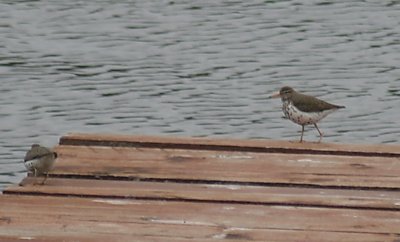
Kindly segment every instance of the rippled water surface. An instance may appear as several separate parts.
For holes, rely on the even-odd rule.
[[[26,175],[22,160],[30,145],[36,142],[49,146],[57,144],[59,137],[69,132],[96,132],[121,134],[137,134],[278,139],[298,139],[301,127],[281,118],[281,101],[268,99],[269,94],[288,84],[301,91],[347,107],[328,117],[320,123],[326,142],[359,143],[400,143],[400,30],[400,1],[214,1],[72,1],[0,1],[0,96],[1,118],[0,189],[8,184],[18,182]],[[315,129],[307,128],[305,140],[319,140]]]

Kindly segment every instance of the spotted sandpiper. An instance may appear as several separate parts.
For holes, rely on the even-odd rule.
[[[280,91],[275,93],[270,96],[270,98],[276,98],[280,97],[283,104],[282,109],[285,117],[298,124],[302,126],[302,129],[300,141],[301,143],[303,140],[304,126],[307,125],[313,124],[318,131],[320,135],[320,141],[321,141],[323,134],[318,128],[317,123],[318,122],[329,114],[341,108],[345,108],[344,106],[334,105],[314,97],[303,94],[296,92],[292,87],[285,86],[280,89]]]
[[[29,172],[34,174],[32,175],[36,177],[41,176],[45,176],[45,177],[41,184],[43,185],[48,176],[48,173],[51,169],[57,156],[57,153],[52,151],[51,149],[41,146],[37,144],[33,144],[30,150],[26,153],[24,161],[25,166]]]

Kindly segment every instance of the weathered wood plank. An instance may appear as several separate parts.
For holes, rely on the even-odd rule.
[[[0,236],[33,236],[52,236],[56,237],[69,236],[77,238],[108,236],[114,235],[114,240],[118,240],[119,236],[155,237],[166,238],[191,239],[201,241],[217,240],[222,241],[236,240],[251,241],[393,241],[400,238],[399,230],[400,226],[400,211],[377,211],[367,210],[314,208],[252,205],[203,203],[115,199],[61,198],[55,197],[19,196],[2,195],[0,199]]]
[[[45,234],[38,232],[34,228],[28,227],[22,231],[17,231],[11,230],[8,234],[15,234],[15,232],[25,236],[0,235],[0,241],[11,242],[17,241],[42,242],[81,242],[108,242],[112,241],[125,242],[173,242],[192,242],[199,241],[197,237],[192,238],[180,237],[154,236],[150,234],[122,234],[114,233],[116,234],[98,232],[89,234],[64,232],[50,233]],[[232,239],[208,238],[201,238],[201,241],[208,242],[216,241],[231,242],[243,241],[244,240]],[[366,240],[369,241],[376,241],[378,239],[390,238],[390,236],[373,236],[374,240]],[[142,228],[132,226],[132,229],[144,229]],[[265,242],[264,240],[250,240],[252,241]],[[321,237],[320,233],[315,233]],[[168,229],[165,225],[164,229]]]
[[[348,155],[369,156],[400,157],[400,145],[390,145],[342,144],[326,143],[304,142],[303,143],[287,141],[263,140],[218,139],[174,137],[119,135],[103,134],[91,134],[71,133],[60,138],[60,145],[109,146],[144,147],[153,148],[170,148],[185,149],[208,150],[221,150],[236,151],[282,153],[298,153]]]
[[[51,235],[38,232],[34,228],[27,226],[21,231],[11,229],[6,235],[0,235],[0,241],[15,242],[13,241],[52,242],[57,242],[61,241],[66,242],[104,242],[114,241],[123,242],[130,242],[134,241],[147,242],[195,242],[199,241],[210,242],[216,241],[223,242],[252,241],[251,242],[282,242],[292,241],[301,242],[366,242],[375,242],[380,241],[397,242],[398,235],[376,234],[364,233],[366,234],[336,232],[302,231],[273,229],[266,231],[262,231],[251,229],[244,231],[234,228],[223,231],[219,234],[214,233],[213,237],[192,237],[184,236],[180,237],[176,236],[164,236],[160,235],[144,234],[147,231],[133,225],[129,227],[133,230],[138,230],[142,229],[143,234],[114,234],[98,231],[91,233],[86,232],[85,233],[73,231],[76,228],[69,228],[69,231],[57,231]],[[169,230],[169,227],[161,225],[159,229]]]
[[[13,241],[51,242],[57,242],[61,241],[66,242],[104,242],[114,241],[123,242],[188,242],[212,242],[216,241],[223,242],[236,242],[240,241],[263,242],[285,242],[289,241],[302,242],[367,242],[398,242],[399,236],[386,234],[374,234],[366,233],[360,234],[356,233],[336,232],[302,231],[273,229],[266,231],[262,231],[251,229],[244,231],[234,228],[223,231],[219,234],[215,233],[212,237],[192,237],[184,236],[180,237],[176,236],[164,236],[160,235],[144,234],[147,231],[133,225],[129,227],[133,230],[138,230],[142,229],[143,234],[118,234],[104,233],[100,231],[89,233],[76,232],[74,227],[70,227],[68,231],[58,231],[50,235],[38,232],[34,228],[27,226],[21,231],[16,231],[12,229],[8,232],[9,236],[0,234],[0,241],[15,242]],[[169,230],[169,227],[161,225],[159,229]],[[17,233],[24,236],[15,235]]]
[[[309,242],[326,241],[400,241],[400,145],[350,145],[319,143],[304,143],[263,140],[246,140],[106,135],[71,134],[61,138],[56,150],[59,156],[50,177],[43,186],[34,185],[40,178],[28,177],[18,186],[8,187],[0,198],[0,241],[136,241],[285,241],[305,241]]]
[[[32,194],[44,196],[73,196],[92,197],[115,198],[126,198],[160,200],[236,203],[265,205],[272,204],[286,206],[306,206],[354,208],[359,208],[395,210],[400,210],[400,191],[347,190],[339,189],[325,189],[309,188],[287,187],[275,187],[240,185],[202,184],[176,183],[104,180],[71,179],[51,178],[47,179],[45,186],[33,185],[42,181],[42,178],[29,177],[24,179],[21,186],[11,186],[2,193],[7,194]]]
[[[65,176],[71,175],[76,176],[104,176],[119,178],[140,179],[172,179],[210,181],[287,184],[298,185],[367,188],[400,189],[400,159],[395,157],[364,157],[299,154],[280,154],[224,151],[146,148],[87,146],[67,146],[63,145],[55,148],[59,154],[53,174]]]
[[[163,236],[141,235],[116,235],[92,234],[90,235],[85,235],[77,236],[71,235],[65,236],[61,235],[45,236],[41,235],[37,236],[19,236],[21,237],[1,236],[0,234],[0,241],[15,242],[15,241],[22,242],[20,241],[28,242],[68,242],[108,242],[112,241],[125,242],[181,242],[191,242],[198,241],[195,237],[194,239],[186,238],[170,238]],[[227,242],[229,241],[234,242],[241,241],[243,240],[231,239],[226,239],[222,240],[220,239],[206,238],[202,238],[201,242],[202,241],[206,242],[213,241],[222,241]],[[374,236],[376,242],[376,238],[381,238],[379,239],[387,238],[387,236],[380,236],[378,237]],[[30,234],[30,231],[25,231],[21,234]],[[372,239],[367,241],[373,241]],[[264,242],[263,240],[258,242]],[[256,241],[255,239],[251,241]]]

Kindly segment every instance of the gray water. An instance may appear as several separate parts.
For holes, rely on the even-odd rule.
[[[357,143],[400,143],[399,109],[400,97],[400,1],[299,1],[171,1],[34,1],[11,1],[0,1],[0,117],[1,141],[0,164],[0,189],[9,184],[19,182],[26,174],[22,161],[25,153],[33,142],[49,146],[57,145],[59,137],[69,132],[160,135],[298,140],[301,127],[282,118],[280,100],[266,99],[270,94],[287,84],[303,92],[346,107],[323,120],[320,124],[326,142]],[[318,141],[318,133],[310,127],[306,131],[305,140]]]

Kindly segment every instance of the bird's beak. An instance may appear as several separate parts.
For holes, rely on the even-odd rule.
[[[279,98],[280,97],[280,93],[278,92],[273,93],[270,97],[269,95],[270,100],[272,98]]]

